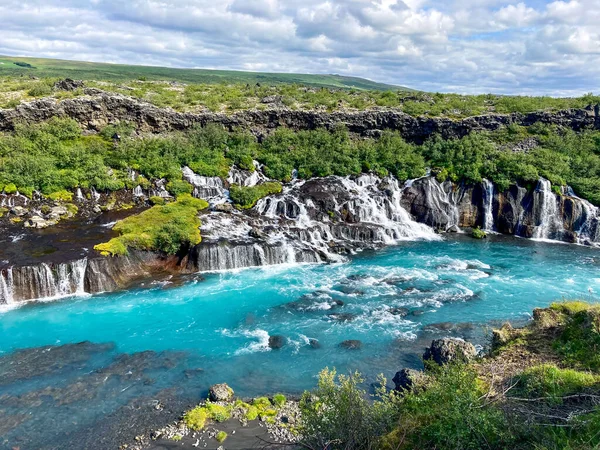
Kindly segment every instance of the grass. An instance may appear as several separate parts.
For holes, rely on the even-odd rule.
[[[519,384],[513,395],[524,396],[533,398],[538,397],[548,397],[559,401],[562,397],[583,392],[592,388],[600,389],[600,376],[587,372],[582,372],[574,369],[564,368],[560,368],[555,365],[549,364],[542,364],[526,369],[518,378]]]
[[[236,207],[240,209],[249,209],[253,207],[259,199],[269,195],[281,193],[282,189],[282,184],[277,182],[268,182],[251,187],[235,185],[230,186],[230,196]]]
[[[174,202],[163,205],[157,205],[141,213],[119,221],[113,228],[119,235],[108,242],[96,245],[94,249],[106,256],[126,255],[130,249],[161,251],[167,254],[176,254],[182,246],[187,246],[199,244],[201,240],[199,228],[201,224],[197,216],[199,211],[208,207],[208,203],[204,200],[196,199],[187,194],[183,194]]]

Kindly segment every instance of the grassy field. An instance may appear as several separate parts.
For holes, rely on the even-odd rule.
[[[299,84],[317,87],[386,91],[387,90],[411,90],[404,87],[379,83],[361,78],[336,75],[325,75],[247,72],[221,70],[189,69],[98,63],[49,59],[0,56],[0,77],[11,76],[35,76],[39,78],[62,78],[67,77],[75,79],[120,82],[138,79],[152,81],[176,81],[184,83],[204,84],[237,83],[249,84],[262,83],[271,85],[276,84]],[[18,65],[14,63],[28,64],[30,67]]]

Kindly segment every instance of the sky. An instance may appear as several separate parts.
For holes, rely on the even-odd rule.
[[[541,1],[468,0],[91,0],[0,0],[2,27],[0,34],[0,54],[133,64],[277,72],[330,73],[357,76],[427,91],[471,93],[578,95],[590,92],[600,94],[600,0]]]

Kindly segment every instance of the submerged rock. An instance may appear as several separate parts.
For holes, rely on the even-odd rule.
[[[477,352],[473,344],[460,339],[452,338],[444,338],[432,341],[431,346],[427,348],[423,356],[423,360],[432,360],[439,365],[443,365],[455,361],[468,362],[476,356]]]
[[[357,350],[361,349],[363,344],[360,340],[345,340],[339,344],[340,347],[345,349],[352,350]]]
[[[209,392],[209,400],[216,402],[227,402],[232,400],[234,396],[234,392],[232,388],[230,388],[225,382],[220,384],[216,384],[210,387]]]
[[[284,336],[280,335],[272,335],[274,336],[269,336],[269,339],[268,344],[271,349],[280,349],[286,344],[287,340]]]
[[[310,339],[309,340],[309,346],[313,349],[317,349],[321,348],[321,344],[320,343],[317,339],[312,338]]]

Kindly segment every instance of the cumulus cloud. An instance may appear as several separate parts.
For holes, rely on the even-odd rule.
[[[600,36],[600,0],[519,0],[133,0],[95,0],[87,3],[75,0],[5,0],[0,3],[3,31],[0,35],[0,54],[48,57],[139,64],[287,72],[342,73],[430,91],[481,92],[574,95],[599,90]]]

